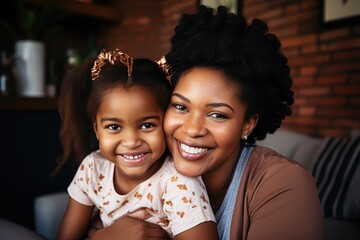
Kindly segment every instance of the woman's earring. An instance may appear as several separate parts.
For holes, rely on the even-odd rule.
[[[247,135],[245,135],[241,138],[244,140],[248,140],[246,139],[248,138]]]

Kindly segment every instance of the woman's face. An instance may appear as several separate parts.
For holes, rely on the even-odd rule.
[[[249,135],[256,121],[244,122],[246,108],[243,102],[241,102],[238,94],[240,91],[225,76],[221,71],[212,68],[196,67],[181,76],[176,86],[172,95],[169,107],[165,115],[164,126],[168,146],[173,156],[176,167],[181,174],[189,176],[196,176],[213,173],[217,174],[231,174],[235,163],[238,158],[240,150],[240,143],[242,136]]]

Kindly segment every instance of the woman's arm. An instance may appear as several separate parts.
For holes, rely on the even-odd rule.
[[[105,239],[110,240],[114,239],[115,240],[143,240],[147,239],[160,240],[170,239],[168,235],[165,230],[164,230],[159,226],[155,224],[149,223],[143,220],[127,216],[123,216],[114,222],[111,226],[97,230],[91,237],[91,240],[97,240],[97,239],[101,240]]]
[[[57,236],[57,240],[64,240],[81,239],[84,237],[89,226],[94,207],[92,206],[88,206],[81,204],[70,197],[69,200],[68,205],[61,223]]]
[[[175,236],[175,240],[184,240],[199,239],[214,240],[219,240],[216,223],[212,221],[207,221],[199,224],[187,230],[182,232]],[[130,214],[128,215],[130,216],[137,219],[145,220],[151,216],[147,210],[148,209],[141,209],[137,211]]]
[[[211,221],[207,221],[209,222],[203,222],[196,226],[177,235],[175,237],[176,240],[184,240],[199,239],[214,240],[218,240],[219,238],[217,230],[216,223]]]
[[[128,216],[124,216],[118,219],[115,223],[110,226],[106,228],[100,229],[95,232],[91,238],[91,240],[104,239],[110,240],[113,239],[122,240],[122,239],[126,240],[130,239],[135,240],[154,239],[170,239],[165,230],[163,230],[160,226],[144,221],[148,216],[148,215],[145,209],[142,209],[138,211],[131,214],[132,217]],[[215,240],[219,239],[216,227],[216,223],[211,221],[207,221],[200,224],[175,236],[175,240],[185,240],[200,239]]]

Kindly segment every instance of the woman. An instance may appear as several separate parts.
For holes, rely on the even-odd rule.
[[[212,9],[202,6],[197,14],[183,15],[172,39],[172,49],[166,56],[167,64],[171,67],[172,75],[171,79],[174,89],[164,121],[164,125],[168,146],[173,156],[176,168],[181,173],[188,176],[202,176],[208,191],[212,208],[216,214],[218,229],[221,239],[322,239],[322,217],[315,184],[311,175],[295,162],[289,160],[269,149],[252,144],[257,140],[264,139],[267,133],[274,133],[285,117],[291,115],[290,107],[293,102],[292,84],[286,59],[279,50],[280,42],[274,35],[267,33],[267,25],[256,18],[249,26],[244,18],[231,14],[223,7],[219,7],[214,15]],[[160,233],[146,230],[149,226],[134,219],[124,218],[117,222],[112,231],[121,232],[120,236],[126,238],[128,228],[120,228],[131,221],[131,227],[141,231],[142,236],[160,238]]]

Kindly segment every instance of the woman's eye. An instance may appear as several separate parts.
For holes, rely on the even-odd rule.
[[[141,129],[149,129],[155,127],[155,124],[149,123],[145,123],[141,125]]]
[[[173,104],[173,107],[180,111],[186,111],[187,109],[184,105],[178,104]]]
[[[213,113],[209,114],[209,116],[217,119],[225,119],[229,118],[225,115],[220,113]]]
[[[113,131],[117,131],[121,130],[121,127],[119,125],[113,124],[111,125],[106,126],[107,129],[109,129]]]

